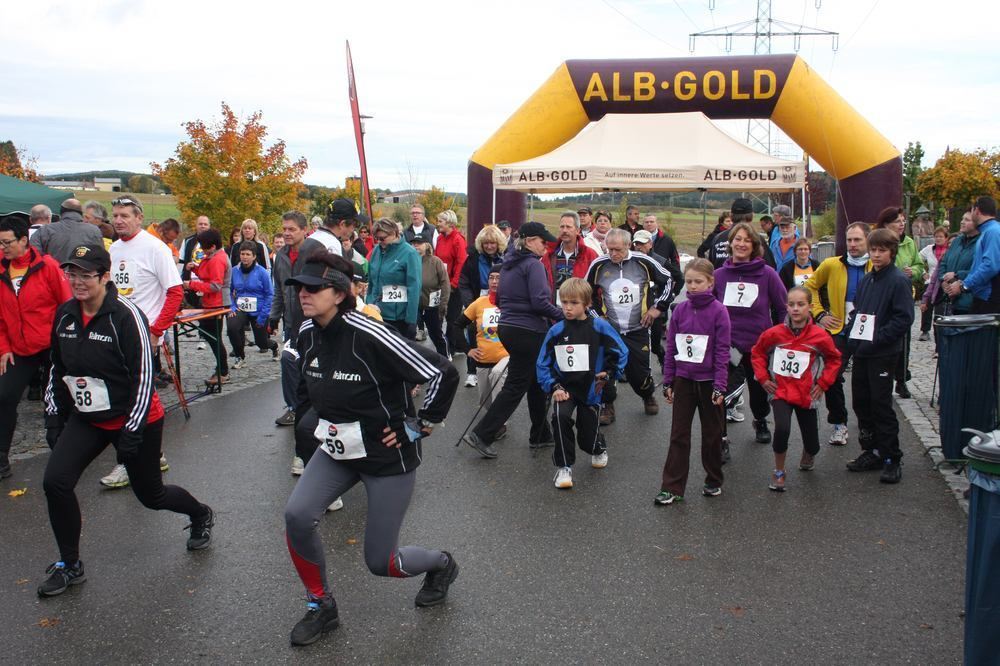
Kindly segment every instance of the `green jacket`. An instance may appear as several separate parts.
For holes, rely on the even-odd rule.
[[[404,321],[409,324],[416,324],[421,292],[422,274],[421,260],[416,250],[407,243],[400,240],[387,246],[384,251],[380,245],[376,245],[372,253],[369,265],[369,286],[366,301],[379,307],[384,321]],[[384,288],[390,286],[403,288],[405,301],[399,301],[399,289],[393,289],[393,302],[386,302],[383,297],[387,293]]]
[[[911,236],[904,236],[900,243],[895,262],[896,267],[901,270],[907,267],[911,267],[912,273],[911,280],[915,286],[923,283],[923,275],[926,269],[923,259],[919,254],[915,242]]]

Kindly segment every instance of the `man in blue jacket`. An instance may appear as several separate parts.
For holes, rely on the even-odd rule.
[[[953,300],[964,292],[972,293],[973,299],[971,313],[976,314],[1000,313],[1000,226],[996,219],[996,202],[992,197],[982,196],[977,199],[972,209],[972,218],[980,233],[980,238],[970,271],[965,279],[957,279],[943,285],[945,291]]]
[[[769,244],[774,263],[773,267],[779,272],[785,264],[795,259],[795,243],[799,236],[799,231],[792,216],[792,212],[789,206],[779,205],[773,208],[774,227],[769,235]]]

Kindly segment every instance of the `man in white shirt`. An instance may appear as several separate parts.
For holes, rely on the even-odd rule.
[[[358,223],[367,223],[367,216],[360,215],[351,199],[341,198],[333,201],[329,204],[327,214],[322,226],[308,237],[325,246],[329,252],[339,256],[343,256],[343,246],[342,241],[349,239]]]
[[[130,299],[145,315],[149,323],[152,346],[157,348],[164,333],[172,324],[183,299],[183,288],[172,254],[163,242],[147,232],[142,227],[144,218],[140,202],[132,196],[124,196],[113,201],[113,225],[120,239],[111,244],[111,275],[120,296]],[[102,485],[111,488],[122,488],[129,484],[128,475],[123,465],[116,465],[109,475],[101,479]],[[161,469],[167,467],[165,455],[161,459]]]

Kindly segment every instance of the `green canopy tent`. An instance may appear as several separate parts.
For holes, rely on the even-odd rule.
[[[0,174],[0,216],[16,213],[22,214],[27,217],[32,207],[38,204],[46,204],[57,217],[61,203],[67,199],[74,197],[73,191],[59,190]]]

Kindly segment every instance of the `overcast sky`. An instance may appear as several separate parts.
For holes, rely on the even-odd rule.
[[[351,42],[362,112],[375,117],[367,123],[367,154],[372,187],[440,186],[464,192],[467,159],[566,58],[686,57],[689,33],[753,18],[757,3],[753,0],[710,0],[544,0],[483,3],[466,0],[418,2],[377,0],[359,2],[130,0],[76,3],[39,1],[4,4],[5,47],[0,53],[5,93],[0,98],[0,140],[10,139],[36,157],[43,174],[108,168],[149,172],[149,162],[166,160],[185,136],[180,124],[191,119],[217,120],[221,100],[243,115],[260,110],[272,137],[286,140],[289,155],[309,160],[306,183],[336,185],[358,170],[347,96],[344,43]],[[966,150],[1000,145],[1000,71],[991,41],[1000,17],[999,3],[965,0],[934,4],[920,0],[822,0],[773,0],[774,18],[840,32],[840,51],[833,54],[829,39],[804,40],[799,54],[902,151],[908,141],[922,141],[930,165],[949,146]],[[725,55],[724,44],[703,40],[694,55]],[[733,53],[752,53],[752,40],[735,41]],[[791,40],[775,40],[774,53],[792,52]],[[745,138],[745,123],[729,123],[723,128]]]

